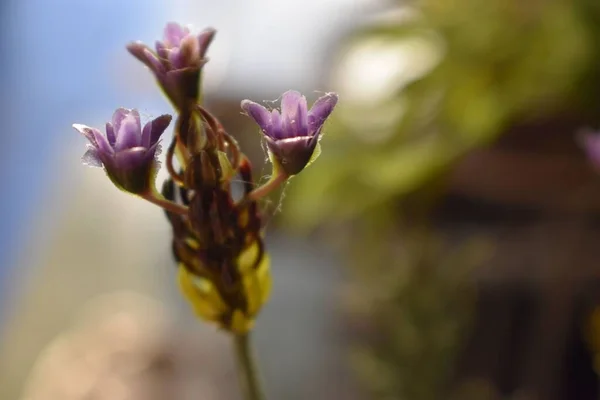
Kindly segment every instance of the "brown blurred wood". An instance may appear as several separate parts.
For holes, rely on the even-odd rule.
[[[480,297],[473,330],[461,357],[458,370],[463,380],[482,377],[491,380],[504,395],[518,393],[535,400],[595,399],[597,395],[597,380],[592,369],[590,350],[586,348],[582,336],[585,314],[580,312],[584,304],[583,296],[592,282],[599,282],[598,268],[600,232],[595,225],[600,208],[600,173],[594,170],[577,144],[576,132],[587,124],[576,118],[559,118],[552,120],[531,122],[512,128],[495,143],[487,148],[474,151],[459,162],[451,175],[449,197],[439,217],[451,233],[466,229],[466,235],[485,235],[492,238],[496,246],[495,257],[476,273],[480,288]]]
[[[550,155],[494,149],[485,149],[473,152],[460,163],[452,175],[451,184],[451,191],[478,199],[512,205],[573,212],[600,212],[600,175],[594,171],[583,156]]]
[[[588,125],[582,118],[564,117],[553,120],[545,120],[526,123],[514,127],[505,134],[494,144],[486,148],[473,151],[462,160],[453,171],[450,185],[452,192],[478,199],[506,204],[572,212],[600,212],[600,173],[594,170],[577,144],[577,133]]]

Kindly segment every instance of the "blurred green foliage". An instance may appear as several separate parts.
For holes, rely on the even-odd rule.
[[[336,231],[331,237],[343,250],[354,278],[350,314],[365,319],[372,330],[350,354],[361,377],[375,398],[418,400],[446,398],[452,364],[462,342],[471,312],[472,294],[469,277],[471,269],[482,262],[480,241],[449,245],[449,238],[429,225],[431,206],[444,192],[444,179],[464,154],[491,143],[515,124],[549,117],[575,114],[598,122],[600,103],[600,3],[596,0],[423,0],[401,3],[390,15],[353,33],[343,45],[331,76],[341,99],[322,140],[323,153],[317,162],[297,177],[289,188],[282,217],[293,227],[333,226]],[[459,394],[457,398],[469,398],[480,389]],[[354,75],[347,73],[363,61],[365,65]]]
[[[414,60],[404,74],[410,81],[398,85],[390,78],[389,91],[375,99],[360,97],[361,88],[354,88],[350,99],[340,87],[340,104],[326,128],[322,144],[324,150],[319,162],[294,179],[289,193],[300,200],[287,203],[285,216],[296,226],[313,226],[324,220],[352,218],[369,208],[385,207],[448,171],[451,165],[472,149],[488,144],[517,120],[527,120],[570,111],[592,114],[600,108],[598,92],[600,85],[600,3],[593,0],[520,1],[516,0],[424,0],[411,2],[402,9],[404,16],[367,27],[352,35],[340,52],[340,59],[332,73],[334,80],[347,66],[345,56],[358,47],[373,47],[373,53],[364,52],[364,57],[377,57],[383,45],[393,49],[403,44],[410,48],[404,56]],[[426,63],[436,63],[418,76],[411,76],[410,70],[421,70]],[[379,72],[366,69],[360,72],[366,75]],[[342,81],[342,86],[353,85]]]
[[[365,250],[369,244],[379,249],[379,255],[386,254],[388,262],[368,264],[369,269],[362,268],[363,274],[357,273],[356,286],[348,309],[351,319],[362,319],[368,321],[371,333],[350,350],[350,360],[359,377],[375,398],[388,399],[424,399],[434,400],[449,389],[452,377],[448,373],[452,368],[469,322],[475,292],[468,274],[490,253],[485,241],[475,240],[452,247],[430,233],[422,232],[404,240],[402,246],[394,247],[365,242],[360,249]],[[370,253],[362,251],[363,257]]]

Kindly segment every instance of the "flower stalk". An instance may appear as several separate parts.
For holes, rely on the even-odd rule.
[[[148,192],[139,196],[141,197],[149,202],[154,204],[164,209],[165,211],[185,216],[188,214],[188,208],[175,202],[169,200],[163,197],[161,194],[157,193]]]
[[[244,389],[245,399],[248,400],[265,400],[265,398],[257,368],[249,334],[248,334],[234,335],[234,343],[236,356],[241,384]]]
[[[263,185],[253,190],[247,197],[248,199],[253,200],[258,200],[268,195],[275,190],[282,184],[288,180],[289,176],[285,172],[281,171],[276,173]]]

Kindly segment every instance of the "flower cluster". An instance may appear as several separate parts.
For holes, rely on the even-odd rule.
[[[178,279],[181,290],[198,316],[236,334],[244,334],[250,330],[256,316],[269,296],[270,286],[269,258],[263,242],[263,225],[258,201],[290,177],[299,173],[320,153],[318,145],[324,123],[336,105],[337,95],[329,92],[318,99],[309,110],[304,96],[295,91],[287,91],[281,97],[281,110],[270,110],[249,100],[242,101],[241,107],[258,125],[268,148],[273,168],[271,179],[259,188],[254,184],[251,164],[234,139],[211,113],[201,105],[200,83],[202,67],[208,60],[206,54],[216,32],[211,28],[196,35],[176,23],[166,25],[164,40],[156,43],[154,50],[139,42],[131,43],[126,49],[148,67],[177,112],[173,138],[167,149],[165,163],[169,176],[159,192],[154,181],[158,165],[156,158],[160,148],[160,138],[172,121],[171,115],[161,115],[142,126],[139,111],[122,108],[116,110],[103,135],[98,129],[79,124],[72,125],[90,142],[83,158],[85,164],[104,168],[107,175],[118,188],[156,204],[163,208],[172,227],[173,237],[172,244],[174,256],[178,264]],[[237,201],[231,194],[232,179],[240,179],[244,184],[244,196]]]

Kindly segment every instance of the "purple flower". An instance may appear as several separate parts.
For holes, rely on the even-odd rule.
[[[163,115],[147,123],[142,130],[139,111],[120,108],[114,112],[111,122],[106,123],[106,137],[97,129],[76,123],[72,126],[89,140],[88,149],[82,159],[84,164],[92,166],[103,166],[113,183],[123,190],[137,194],[143,194],[150,189],[151,180],[154,176],[156,165],[155,155],[156,156],[160,137],[171,122],[171,115]]]
[[[248,100],[242,101],[241,106],[244,111],[255,120],[264,135],[273,160],[277,162],[278,166],[289,176],[297,174],[310,162],[319,141],[323,124],[333,110],[338,100],[337,94],[330,92],[321,97],[313,104],[312,108],[308,110],[306,98],[297,91],[290,90],[284,93],[281,100],[281,113],[276,109],[269,111],[263,106]]]
[[[579,133],[578,138],[581,145],[585,151],[589,160],[596,170],[600,171],[600,133],[589,130],[586,130]]]
[[[154,74],[159,84],[176,108],[181,109],[197,102],[199,95],[199,84],[201,68],[208,60],[205,55],[216,31],[209,27],[197,35],[192,35],[188,27],[183,27],[176,23],[172,22],[166,25],[164,32],[164,40],[156,42],[154,51],[142,43],[138,42],[131,43],[127,47],[128,51],[146,65]]]

